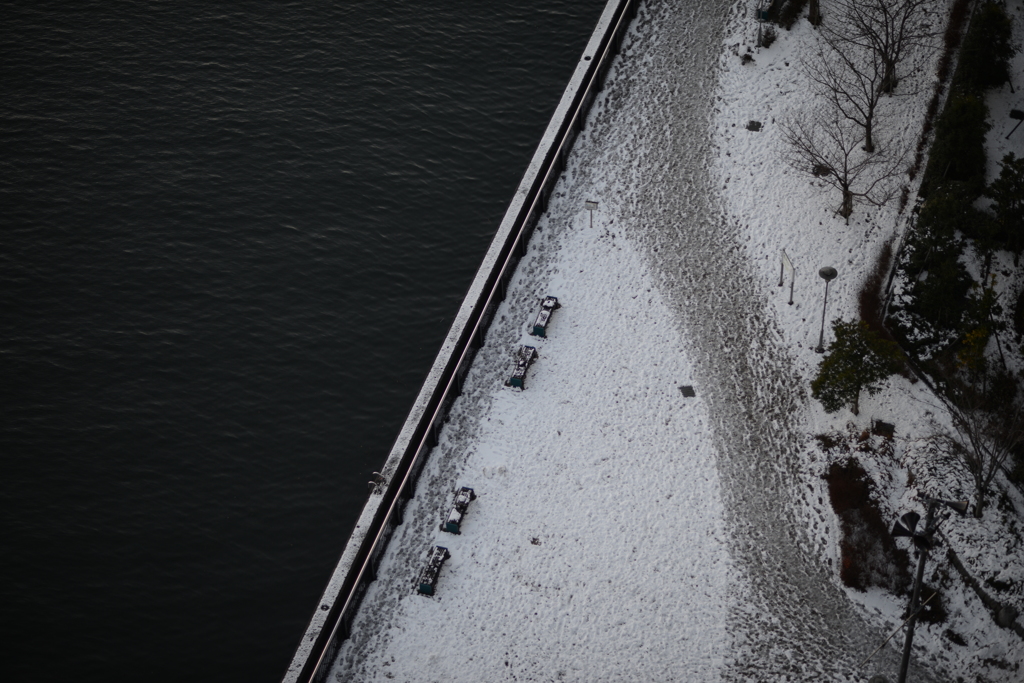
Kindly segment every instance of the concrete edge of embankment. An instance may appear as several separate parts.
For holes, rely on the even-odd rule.
[[[558,104],[449,330],[381,471],[387,483],[371,494],[360,515],[283,678],[283,683],[322,679],[328,666],[318,666],[318,661],[331,659],[337,646],[336,624],[342,617],[338,603],[352,593],[354,577],[365,563],[369,546],[387,523],[388,508],[399,494],[404,471],[411,467],[410,454],[429,427],[446,387],[450,383],[472,335],[485,315],[489,294],[509,260],[510,254],[536,205],[538,193],[542,192],[557,153],[567,154],[567,149],[558,150],[571,124],[582,125],[581,118],[594,100],[592,84],[606,73],[632,17],[621,20],[628,11],[634,14],[640,0],[609,0]],[[331,629],[331,642],[324,643],[327,629]]]

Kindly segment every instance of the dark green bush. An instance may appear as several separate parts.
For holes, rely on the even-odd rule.
[[[864,321],[833,322],[832,328],[835,338],[819,366],[818,374],[811,383],[812,396],[821,402],[827,413],[833,413],[849,405],[856,416],[859,410],[859,394],[866,389],[871,396],[880,390],[882,381],[890,375],[899,372],[903,366],[903,358],[897,344],[870,330],[869,326]]]
[[[791,29],[800,16],[807,4],[808,0],[789,0],[782,8],[780,12],[778,21],[779,25],[788,30]]]
[[[936,125],[936,133],[920,190],[921,196],[927,196],[943,183],[952,180],[967,182],[974,199],[984,191],[986,162],[985,155],[985,135],[991,126],[987,123],[988,112],[982,95],[987,88],[1001,85],[1009,76],[1009,59],[1016,53],[1011,42],[1010,23],[1001,6],[987,1],[973,16],[964,38],[958,65],[953,77],[950,97]],[[967,2],[956,0],[945,36],[946,48],[939,75],[942,80],[959,33],[958,28],[966,15]]]
[[[964,25],[968,17],[968,11],[970,7],[970,0],[955,0],[950,11],[950,18],[943,36],[944,46],[946,51],[943,57],[944,61],[948,64],[950,53],[959,45]],[[942,63],[940,64],[939,71],[943,69]]]
[[[972,199],[981,195],[985,188],[986,155],[985,150],[985,136],[991,125],[987,122],[988,110],[983,98],[973,95],[952,95],[936,126],[936,136],[922,183],[921,193],[928,196],[944,183],[951,181],[964,182]]]
[[[975,246],[979,251],[986,252],[1002,249],[1007,249],[1012,251],[1005,232],[998,221],[994,217],[987,213],[970,206],[967,209],[969,220],[964,234],[975,241]]]
[[[907,240],[908,256],[905,274],[911,280],[909,309],[939,330],[959,331],[965,313],[970,303],[968,295],[974,282],[960,259],[963,249],[963,241],[951,233],[932,232],[926,229],[919,229]]]
[[[1022,289],[1018,295],[1014,312],[1014,317],[1013,322],[1016,333],[1020,336],[1024,336],[1024,289]]]
[[[1007,249],[1018,255],[1024,250],[1024,158],[1017,159],[1013,153],[1009,153],[1002,159],[1000,176],[993,181],[984,194],[994,200],[993,208],[1000,240]]]
[[[1011,21],[1001,6],[993,2],[986,2],[980,6],[973,16],[961,50],[960,61],[954,79],[954,88],[962,92],[982,93],[987,88],[998,87],[1010,79],[1009,62],[1015,53],[1012,43]]]
[[[967,295],[973,282],[963,265],[950,258],[934,259],[924,279],[916,281],[912,289],[913,302],[908,308],[940,330],[959,331],[968,305]]]
[[[954,236],[956,231],[965,232],[970,229],[969,224],[972,217],[973,199],[968,184],[958,181],[939,184],[922,205],[917,225],[919,230],[950,238]]]
[[[976,240],[976,245],[983,250],[1001,249],[1005,242],[999,223],[989,215],[973,206],[972,187],[961,181],[952,181],[940,185],[928,198],[922,207],[918,223],[920,229],[946,237],[953,237],[958,230],[965,237]]]
[[[767,14],[767,20],[772,23],[778,24],[781,10],[786,0],[770,0],[765,10]]]
[[[997,412],[1001,407],[1014,404],[1019,391],[1019,386],[1015,376],[1006,371],[996,370],[990,374],[987,380],[988,384],[988,390],[985,402],[983,404],[984,409]]]

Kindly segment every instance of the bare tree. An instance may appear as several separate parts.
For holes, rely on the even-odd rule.
[[[929,45],[935,33],[926,20],[927,12],[933,4],[932,0],[836,0],[838,16],[833,18],[830,30],[843,36],[844,40],[875,51],[883,66],[883,75],[880,84],[881,92],[892,93],[899,82],[898,67],[901,61],[913,47]]]
[[[966,466],[974,481],[975,495],[975,517],[981,517],[987,494],[995,476],[1002,467],[1016,447],[1024,443],[1024,405],[1018,400],[1000,402],[983,389],[976,386],[965,386],[951,392],[950,396],[942,397],[951,418],[952,431],[948,433],[938,433],[935,438],[936,443],[948,453],[956,457]]]
[[[841,35],[832,30],[821,31],[816,57],[806,63],[803,69],[810,80],[818,85],[818,90],[843,117],[859,126],[864,132],[864,150],[870,153],[875,152],[873,133],[876,112],[882,95],[881,85],[885,74],[885,66],[878,52],[855,42],[846,41]]]
[[[878,152],[864,153],[858,144],[861,137],[859,128],[834,107],[826,106],[780,124],[784,145],[783,156],[787,163],[798,172],[805,173],[840,191],[841,202],[837,212],[848,222],[855,202],[864,202],[880,207],[898,192],[898,180],[905,155],[892,152],[885,154]]]

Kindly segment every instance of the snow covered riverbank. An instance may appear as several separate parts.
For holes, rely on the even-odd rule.
[[[780,164],[773,122],[802,87],[795,63],[808,27],[804,23],[745,66],[739,60],[755,29],[745,3],[663,1],[643,6],[523,260],[405,514],[332,672],[339,680],[572,681],[860,681],[879,671],[895,672],[897,646],[885,647],[866,668],[857,666],[884,638],[903,606],[881,594],[854,595],[837,580],[837,525],[821,480],[824,458],[811,447],[810,435],[842,424],[808,399],[806,387],[820,357],[813,352],[821,316],[818,266],[836,266],[828,318],[852,316],[861,275],[871,269],[876,248],[899,224],[895,208],[856,212],[849,227],[830,214],[829,202]],[[926,426],[917,402],[925,387],[900,380],[861,413],[898,420],[901,435]],[[433,598],[415,593],[414,581],[435,543],[451,550]],[[513,350],[525,342],[540,352],[522,391],[503,386]],[[439,525],[460,485],[476,489],[458,537],[440,531]],[[929,661],[911,669],[917,682],[974,670],[966,658],[947,657],[937,668]],[[544,294],[560,298],[545,340],[530,337],[528,327]],[[798,269],[793,306],[777,286],[780,249],[785,248]],[[917,136],[923,105],[909,103],[898,119],[905,135]],[[922,636],[928,660],[939,656],[939,634]],[[599,201],[591,229],[584,201]],[[765,123],[760,133],[744,129],[748,119]],[[694,385],[696,397],[684,397],[682,385]]]
[[[726,657],[731,572],[709,418],[700,396],[686,399],[678,387],[694,383],[694,373],[673,312],[659,294],[643,251],[617,216],[621,173],[636,162],[629,141],[640,120],[624,131],[611,124],[629,100],[614,105],[634,79],[620,70],[643,68],[633,34],[575,148],[567,173],[521,264],[509,296],[498,313],[412,501],[358,617],[353,638],[343,645],[336,669],[344,680],[457,680],[716,680]],[[444,545],[451,551],[434,599],[415,594],[411,585],[432,543]],[[456,486],[471,485],[477,493],[458,537],[437,529]],[[524,342],[538,347],[539,357],[527,375],[525,392],[503,386],[513,349]],[[709,12],[708,23],[687,28],[709,65],[717,60],[722,18]],[[546,340],[527,335],[541,295],[557,295],[563,307],[554,313]],[[584,199],[600,202],[591,230]],[[644,11],[633,31],[658,27]]]

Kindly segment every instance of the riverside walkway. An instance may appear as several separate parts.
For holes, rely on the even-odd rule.
[[[797,463],[803,396],[789,381],[788,358],[763,301],[748,280],[737,228],[724,219],[709,173],[709,123],[723,36],[732,3],[722,0],[664,1],[645,3],[571,154],[564,174],[533,236],[408,505],[327,680],[358,681],[706,681],[729,680],[844,681],[867,680],[855,664],[885,636],[865,624],[831,578],[809,533],[808,491]],[[416,592],[416,578],[435,544],[450,550],[432,598]],[[524,343],[539,350],[522,390],[505,386],[514,352]],[[461,486],[476,490],[457,536],[439,529]],[[560,303],[543,340],[529,335],[542,296],[557,296]],[[585,201],[599,202],[590,228]]]

